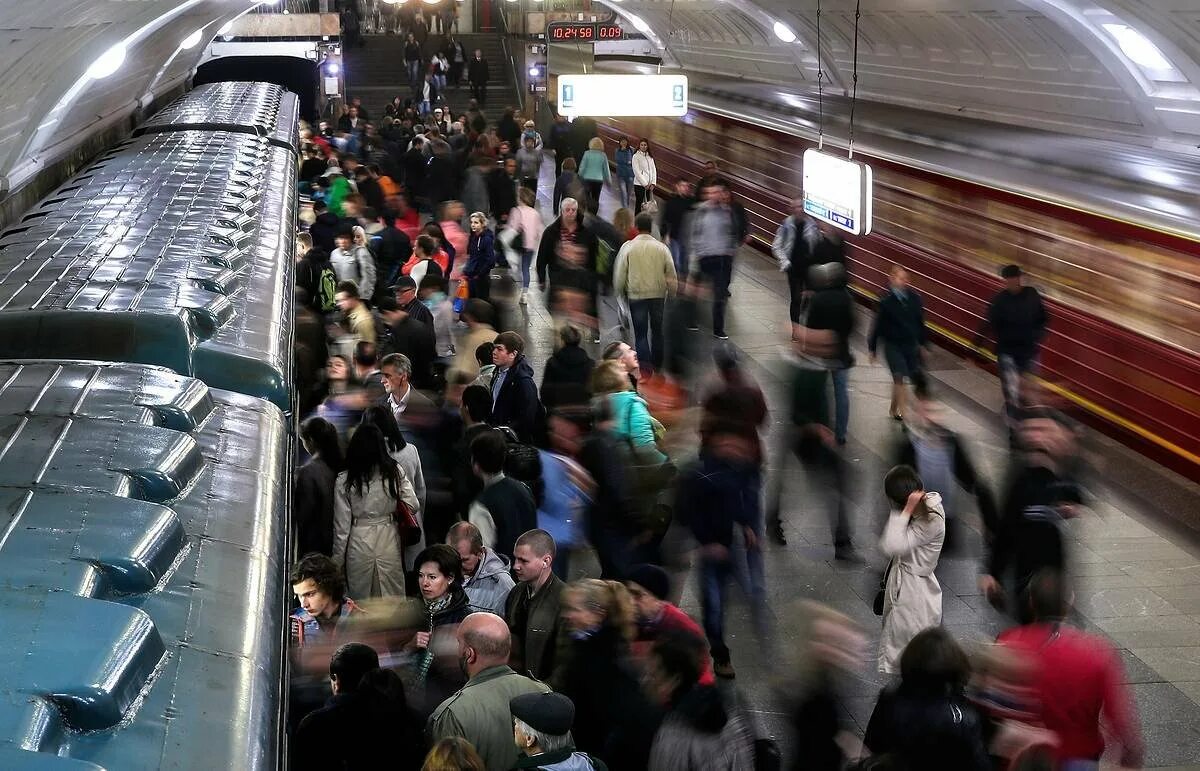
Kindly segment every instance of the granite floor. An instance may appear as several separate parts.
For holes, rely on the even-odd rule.
[[[1200,769],[1200,544],[1192,532],[1179,529],[1174,512],[1200,512],[1200,488],[1098,433],[1089,431],[1084,442],[1088,510],[1068,525],[1078,624],[1109,639],[1120,652],[1139,712],[1148,752],[1147,768]],[[871,638],[871,653],[861,672],[849,682],[842,705],[849,729],[861,735],[884,679],[874,669],[874,647],[880,625],[870,607],[883,561],[874,547],[886,509],[881,487],[898,427],[887,415],[891,379],[884,365],[869,365],[862,336],[870,321],[864,311],[853,347],[858,363],[850,373],[851,417],[848,443],[843,450],[850,467],[848,503],[864,565],[835,563],[829,529],[818,501],[820,493],[794,464],[770,473],[783,475],[787,546],[766,546],[766,573],[776,643],[785,645],[794,622],[787,609],[798,599],[820,600],[858,621]],[[787,283],[764,255],[747,248],[737,257],[729,311],[728,333],[775,408],[788,366],[783,344],[787,336]],[[975,460],[994,487],[1001,478],[1010,455],[999,413],[1001,398],[997,378],[940,350],[931,359],[929,368],[952,425],[967,442]],[[963,642],[990,640],[1008,623],[985,602],[975,586],[980,556],[979,521],[972,501],[959,494],[957,515],[965,527],[956,549],[942,557],[937,573],[943,588],[944,625]],[[766,643],[754,634],[746,601],[735,589],[727,616],[729,642],[737,671],[736,688],[760,720],[761,729],[775,735],[787,752],[793,749],[771,688],[779,668]],[[511,289],[502,309],[507,325],[526,335],[537,374],[552,345],[551,318],[536,294],[525,307],[516,306]],[[547,163],[538,197],[548,220],[552,167]],[[698,615],[698,598],[690,578],[684,585],[682,606]],[[611,299],[602,308],[602,329],[611,329],[617,322]],[[607,187],[600,214],[610,217],[616,203]],[[773,408],[770,424],[780,426],[787,415]],[[580,574],[591,571],[587,559],[575,561]],[[681,447],[690,444],[680,428],[675,440]],[[712,335],[697,331],[706,347]]]

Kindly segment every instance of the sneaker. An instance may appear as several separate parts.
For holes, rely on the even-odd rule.
[[[520,294],[519,301],[519,305],[527,305],[527,289],[522,289]]]
[[[720,334],[714,333],[714,338],[720,340],[728,340],[729,336],[725,334]]]
[[[699,326],[694,324],[687,327],[687,331],[699,331]]]
[[[592,342],[598,345],[601,341],[601,337],[598,331],[593,336]]]
[[[719,678],[728,679],[735,679],[736,675],[735,671],[730,661],[718,662],[714,660],[713,669],[714,675]]]

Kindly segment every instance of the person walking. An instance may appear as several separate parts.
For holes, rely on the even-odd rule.
[[[536,192],[524,186],[518,192],[518,204],[509,214],[506,231],[501,234],[502,245],[507,240],[511,247],[519,256],[521,276],[521,290],[519,301],[521,305],[527,304],[527,295],[530,282],[530,271],[535,253],[541,241],[544,226],[540,212],[536,209]]]
[[[301,424],[300,438],[310,459],[296,470],[293,519],[296,529],[297,552],[302,555],[316,552],[329,556],[332,552],[334,505],[336,478],[342,466],[342,457],[337,430],[332,424],[320,417],[310,417]]]
[[[878,341],[883,340],[885,347],[885,357],[893,379],[892,397],[889,409],[890,417],[901,422],[906,405],[905,379],[911,380],[915,386],[924,383],[922,348],[929,345],[921,297],[910,287],[908,270],[899,265],[893,265],[890,271],[890,289],[881,302],[867,341],[871,362],[875,363]]]
[[[545,290],[549,284],[547,301],[550,308],[578,321],[592,330],[595,343],[599,341],[599,330],[596,315],[596,299],[598,291],[597,261],[598,241],[594,233],[582,223],[578,201],[572,198],[564,198],[561,203],[559,217],[546,228],[540,241],[536,264],[536,270],[539,288]]]
[[[634,150],[631,146],[627,137],[620,137],[618,148],[614,152],[614,159],[617,171],[618,192],[621,202],[620,206],[624,209],[630,208],[634,198],[635,175],[633,165]]]
[[[799,324],[804,302],[809,268],[812,264],[813,248],[820,236],[815,224],[811,222],[804,212],[802,196],[793,199],[793,213],[784,219],[776,233],[772,245],[772,253],[779,265],[779,270],[787,275],[790,299],[789,306],[789,314],[792,324]]]
[[[476,49],[467,69],[468,79],[472,97],[481,107],[487,104],[487,86],[490,75],[488,62],[483,57],[481,50]]]
[[[608,158],[604,150],[603,140],[594,136],[588,141],[588,149],[583,155],[579,163],[578,174],[583,181],[588,193],[587,210],[593,215],[597,214],[604,185],[611,182],[612,178]]]
[[[496,265],[495,238],[487,223],[487,215],[478,211],[471,214],[469,220],[470,233],[467,245],[463,273],[468,285],[470,298],[486,301],[490,300],[490,271]]]
[[[405,594],[404,571],[400,540],[395,520],[400,502],[415,512],[419,504],[411,483],[388,453],[380,430],[373,425],[360,425],[352,436],[347,449],[345,470],[338,474],[335,503],[333,560],[345,570],[349,595],[360,599]]]
[[[636,215],[646,211],[646,205],[654,200],[654,192],[657,182],[657,172],[656,165],[647,140],[641,139],[632,159],[632,164],[634,176],[634,209]],[[651,210],[651,214],[657,213]]]
[[[707,182],[701,191],[701,204],[697,206],[692,216],[688,245],[701,273],[709,284],[711,291],[713,336],[721,340],[728,339],[725,324],[725,316],[728,299],[728,289],[732,274],[733,257],[740,244],[737,237],[737,225],[733,211],[728,203],[728,183],[721,179],[715,179]]]
[[[1041,296],[1035,288],[1023,285],[1023,272],[1019,265],[1009,264],[1000,271],[1006,287],[994,297],[989,305],[983,326],[977,336],[977,345],[989,330],[995,335],[997,362],[1003,392],[1005,415],[1011,433],[1015,434],[1019,411],[1022,405],[1021,384],[1026,375],[1037,372],[1039,347],[1046,333],[1047,315]]]
[[[849,391],[849,369],[854,366],[854,358],[850,351],[849,338],[854,329],[856,316],[853,299],[846,284],[845,266],[838,261],[810,267],[806,285],[812,290],[804,323],[804,337],[808,337],[814,332],[822,332],[832,335],[833,347],[823,356],[814,356],[813,359],[820,362],[829,370],[833,386],[835,412],[834,435],[837,446],[846,445],[850,408]],[[793,341],[799,337],[794,332]]]
[[[910,466],[898,466],[890,470],[884,480],[885,493],[893,507],[880,541],[880,548],[891,560],[887,569],[884,591],[883,626],[879,647],[878,668],[884,674],[897,674],[900,670],[901,652],[920,631],[940,625],[942,613],[941,587],[934,573],[940,554],[945,533],[945,515],[939,493],[926,491],[921,479]]]
[[[665,354],[664,335],[664,312],[667,297],[675,292],[677,279],[675,268],[669,249],[651,234],[654,216],[644,211],[635,217],[638,236],[625,243],[618,252],[614,274],[614,293],[627,299],[635,337],[635,345],[644,378],[662,369]]]
[[[422,56],[421,47],[413,33],[408,34],[404,49],[404,58],[408,79],[409,87],[415,92],[421,79],[421,68]]]
[[[687,246],[687,227],[689,218],[696,201],[692,184],[688,180],[680,179],[675,183],[675,194],[666,200],[661,211],[659,226],[660,235],[671,251],[675,263],[677,275],[681,281],[686,281],[689,275],[689,252]]]

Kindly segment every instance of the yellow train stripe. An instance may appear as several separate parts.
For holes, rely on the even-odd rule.
[[[1171,452],[1195,464],[1200,465],[1200,456],[1106,408],[1069,389],[1040,377],[1036,377],[1039,383],[1051,391],[1067,399],[1086,410]],[[939,335],[949,339],[992,362],[996,361],[995,354],[976,345],[971,341],[935,323],[926,322],[928,327]],[[879,298],[878,294],[852,285],[851,290],[860,295],[876,302]]]

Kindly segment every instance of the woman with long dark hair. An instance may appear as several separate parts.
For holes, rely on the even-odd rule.
[[[293,519],[295,523],[298,551],[301,555],[316,552],[329,556],[332,552],[334,507],[334,491],[337,475],[341,471],[343,459],[336,427],[321,417],[311,417],[301,425],[300,439],[310,458],[297,470],[295,479]]]
[[[359,426],[352,436],[347,449],[345,470],[337,476],[334,523],[333,560],[345,569],[349,595],[360,599],[405,594],[404,573],[400,541],[395,519],[398,500],[415,510],[419,504],[411,482],[389,454],[381,431],[373,423]]]
[[[381,431],[388,453],[412,484],[418,504],[414,513],[422,531],[420,540],[404,546],[404,561],[406,568],[416,568],[412,561],[425,546],[424,527],[424,516],[426,500],[426,487],[421,460],[415,446],[406,441],[390,409],[382,405],[373,405],[364,412],[362,423],[375,425]]]

